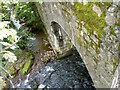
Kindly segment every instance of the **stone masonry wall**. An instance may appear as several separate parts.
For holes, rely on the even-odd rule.
[[[52,21],[56,22],[62,27],[64,31],[68,36],[72,43],[76,48],[81,56],[91,76],[94,83],[97,88],[108,88],[111,86],[113,78],[114,73],[119,63],[120,45],[120,3],[114,2],[115,3],[107,2],[98,2],[86,3],[76,2],[72,3],[62,2],[50,2],[45,2],[41,5],[37,3],[38,10],[45,25],[47,31],[49,35],[49,40],[54,49],[55,48],[52,44],[55,42],[53,37],[51,36],[53,32],[51,30],[51,23]]]

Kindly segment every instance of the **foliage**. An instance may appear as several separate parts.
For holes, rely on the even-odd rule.
[[[0,73],[1,71],[0,76],[0,89],[1,89],[6,85],[4,80],[6,80],[2,78],[5,77],[3,73],[3,70],[11,79],[11,76],[9,72],[5,69],[5,67],[7,64],[8,63],[12,62],[12,63],[17,60],[17,58],[13,52],[15,48],[17,48],[19,47],[15,44],[18,42],[19,38],[17,35],[17,31],[13,28],[11,27],[10,14],[10,7],[9,9],[8,4],[6,4],[0,3]],[[11,83],[13,86],[14,88],[14,86],[11,80],[6,77]]]
[[[0,90],[2,90],[2,87],[3,89],[6,85],[6,84],[2,77],[0,75]]]
[[[40,27],[39,26],[43,27],[42,21],[41,20],[39,14],[35,5],[33,2],[28,2],[30,3],[19,3],[15,6],[14,11],[14,12],[17,17],[16,18],[20,20],[20,23],[24,23],[24,26],[28,27],[30,31],[33,30],[39,29]]]
[[[17,58],[12,51],[13,50],[16,48],[17,48],[16,42],[17,43],[18,42],[18,38],[16,30],[12,29],[14,28],[9,28],[8,22],[7,22],[3,21],[5,22],[0,22],[0,44],[1,48],[0,53],[2,57],[0,57],[0,58],[4,58],[4,59],[9,61],[10,62],[15,62],[13,61],[17,60]]]
[[[26,74],[30,68],[30,67],[32,63],[31,59],[30,61],[29,59],[25,64],[21,71],[23,73],[21,74]]]
[[[21,26],[22,24],[21,28],[16,32],[18,32],[18,36],[21,36],[21,38],[17,44],[20,48],[24,49],[25,48],[27,43],[29,40],[28,36],[29,37],[34,35],[35,34],[31,33],[31,31],[35,32],[34,31],[42,29],[44,27],[39,15],[39,14],[36,7],[34,3],[30,2],[27,3],[18,3],[15,5],[13,10],[15,15],[15,18],[20,21]]]
[[[32,52],[25,50],[17,49],[15,50],[16,56],[17,56],[19,61],[17,62],[16,63],[16,68],[20,69],[20,72],[23,74],[29,73],[27,72],[29,71],[31,66],[33,62],[33,56]],[[23,53],[24,53],[24,54],[23,55]],[[24,60],[24,61],[23,62],[23,60]],[[19,64],[20,63],[22,64]]]
[[[34,3],[30,2],[26,3],[15,3],[18,1],[14,0],[16,1],[14,3],[9,0],[3,0],[4,2],[5,3],[0,2],[0,68],[0,87],[1,89],[1,82],[3,81],[4,81],[2,77],[3,77],[7,78],[7,81],[8,79],[13,87],[14,87],[13,83],[12,83],[11,79],[8,78],[4,76],[3,75],[3,71],[11,78],[12,78],[11,73],[12,72],[14,71],[14,68],[17,69],[14,66],[9,68],[8,66],[7,68],[8,63],[14,63],[20,55],[17,55],[18,52],[19,54],[19,50],[15,48],[18,48],[25,49],[29,36],[34,35],[30,33],[32,32],[30,31],[34,30],[38,30],[42,28],[43,28],[43,24],[42,24],[41,20],[37,11],[37,9]],[[23,59],[26,59],[26,63],[23,63],[21,71],[23,74],[27,73],[32,63],[32,59],[33,59],[32,55],[27,54],[26,58]],[[4,84],[3,87],[5,85],[4,82],[2,83]],[[40,25],[41,27],[41,28],[39,27]],[[38,0],[40,1],[42,0]]]
[[[13,62],[17,60],[17,58],[14,53],[13,54],[14,49],[18,47],[16,44],[18,42],[19,38],[17,35],[17,33],[15,29],[9,27],[9,22],[3,21],[1,22],[0,23],[0,67],[3,71],[8,72],[7,73],[11,78],[11,76],[8,71],[5,70],[7,69],[4,69],[4,66],[6,66],[8,62]]]
[[[28,28],[24,27],[26,28],[22,27],[18,32],[17,30],[18,36],[22,37],[21,38],[17,44],[19,47],[19,48],[24,49],[26,48],[24,47],[26,47],[29,40],[29,37],[35,35],[31,33]]]
[[[14,25],[15,25],[14,22],[16,21],[15,18],[13,11],[12,13],[14,6],[14,4],[12,4],[0,3],[0,73],[1,71],[0,76],[0,77],[4,77],[6,76],[2,76],[6,74],[3,74],[3,70],[7,75],[8,73],[8,75],[11,79],[12,77],[9,70],[8,72],[5,67],[6,67],[7,64],[11,62],[12,63],[17,60],[17,58],[15,54],[14,53],[15,48],[19,48],[18,45],[19,45],[18,42],[21,38],[25,37],[26,38],[25,36],[21,36],[23,35],[19,32],[18,34],[18,31],[15,29],[19,29],[20,28],[15,28]],[[12,82],[9,78],[6,77],[8,81],[9,80],[12,86],[14,87],[14,86]],[[4,79],[2,78],[1,78],[0,82],[1,81]],[[28,36],[25,32],[24,35],[26,34]],[[0,84],[1,86],[1,82]]]

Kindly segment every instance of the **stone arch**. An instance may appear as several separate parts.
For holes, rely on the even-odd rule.
[[[64,29],[59,23],[59,22],[53,20],[52,22],[51,20],[51,31],[50,32],[52,36],[50,36],[50,40],[48,40],[53,42],[51,43],[52,47],[56,50],[54,50],[58,56],[62,57],[69,54],[71,49],[72,49],[73,45],[71,42],[71,41]]]
[[[51,24],[53,31],[53,32],[55,35],[58,41],[60,49],[61,48],[65,47],[64,46],[64,43],[62,31],[63,28],[56,22],[54,21],[52,21]]]

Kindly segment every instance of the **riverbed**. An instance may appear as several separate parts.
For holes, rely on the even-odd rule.
[[[55,54],[52,48],[47,40],[46,34],[45,33],[41,31],[40,33],[39,31],[35,33],[33,37],[29,37],[30,40],[29,41],[26,48],[27,50],[32,52],[34,57],[32,66],[27,74],[23,76],[24,75],[18,74],[13,80],[13,82],[15,86],[15,88],[25,89],[28,88],[35,90],[36,90],[39,88],[44,88],[45,90],[51,88],[73,88],[71,89],[78,88],[91,88],[92,90],[95,89],[94,85],[90,76],[87,70],[85,65],[76,49],[71,49],[72,51],[73,52],[68,55],[58,59]]]
[[[32,67],[30,72],[26,75],[24,79],[23,79],[17,83],[16,82],[16,87],[19,88],[28,88],[35,89],[42,88],[46,89],[51,88],[88,88],[95,89],[94,85],[90,76],[86,68],[84,63],[81,58],[78,52],[74,49],[73,49],[72,53],[60,59],[57,59],[55,54],[45,36],[45,33],[43,32],[37,32],[39,33],[35,33],[35,37],[31,37],[31,41],[28,44],[28,50],[32,51],[34,54],[34,63]]]

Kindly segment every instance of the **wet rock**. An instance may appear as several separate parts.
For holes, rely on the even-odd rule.
[[[45,66],[41,69],[38,70],[40,70],[39,73],[35,74],[37,72],[33,72],[35,73],[29,77],[28,85],[26,86],[30,86],[32,88],[44,88],[45,90],[49,88],[90,88],[94,89],[93,83],[91,79],[85,66],[86,65],[81,64],[82,62],[82,61],[78,53],[75,53],[71,55],[61,59],[62,60],[58,60],[50,62]],[[25,87],[23,84],[22,87]],[[75,58],[76,57],[78,58]]]
[[[41,57],[42,59],[41,60],[45,63],[51,62],[50,61],[55,59],[56,57],[55,53],[53,52],[55,51],[43,51],[45,52],[41,53]]]

